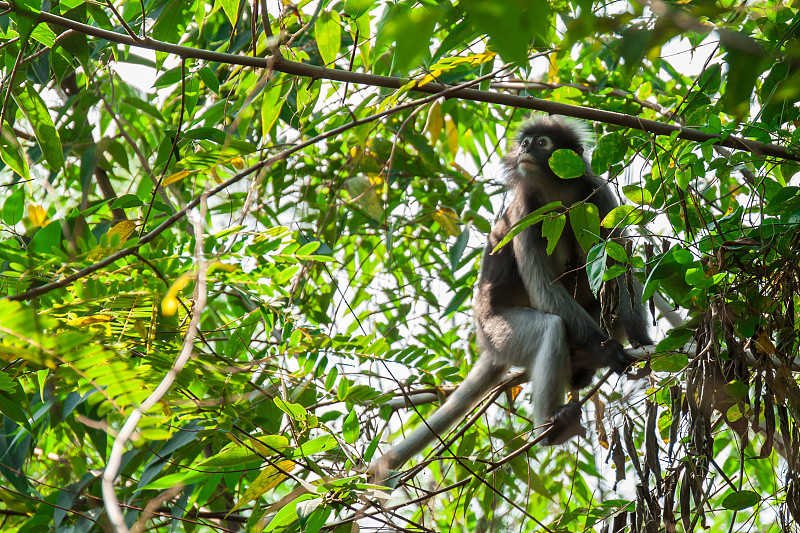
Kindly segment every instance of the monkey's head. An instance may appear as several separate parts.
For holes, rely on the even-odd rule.
[[[549,159],[555,150],[562,149],[569,149],[576,152],[588,161],[587,152],[592,144],[592,136],[588,126],[579,121],[558,116],[536,115],[522,125],[517,134],[514,145],[504,159],[504,163],[511,181],[536,181],[545,178],[558,179],[549,166]]]

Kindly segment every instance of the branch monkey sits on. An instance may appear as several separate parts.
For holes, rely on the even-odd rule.
[[[551,202],[561,201],[565,208],[583,200],[596,205],[601,219],[618,205],[607,183],[591,174],[587,151],[592,137],[587,126],[577,121],[555,116],[538,115],[523,124],[512,147],[503,160],[508,186],[514,197],[491,232],[484,254],[474,311],[477,337],[481,350],[480,358],[459,387],[438,410],[405,439],[373,463],[369,468],[376,480],[382,480],[446,431],[502,380],[510,366],[526,368],[532,384],[534,419],[537,426],[551,420],[555,426],[545,444],[560,444],[584,431],[580,424],[580,405],[574,401],[563,404],[567,387],[578,389],[588,385],[597,369],[608,367],[622,374],[632,361],[621,346],[626,339],[635,344],[650,345],[647,318],[639,289],[632,302],[624,283],[619,283],[619,311],[613,339],[598,326],[602,307],[590,289],[585,267],[586,256],[568,223],[551,255],[539,223],[523,230],[496,253],[490,253],[520,219]],[[583,157],[586,171],[582,176],[567,180],[556,177],[547,162],[556,149],[571,149]]]

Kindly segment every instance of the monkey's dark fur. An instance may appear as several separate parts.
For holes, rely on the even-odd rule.
[[[389,470],[395,470],[466,414],[487,392],[497,385],[510,367],[526,368],[533,386],[534,418],[537,425],[553,420],[556,427],[548,436],[547,444],[559,444],[583,432],[580,422],[580,408],[576,401],[563,405],[566,387],[579,388],[588,386],[597,368],[608,367],[622,374],[632,361],[620,345],[626,339],[640,345],[652,344],[648,331],[646,312],[637,293],[633,309],[624,283],[619,283],[619,326],[610,340],[599,326],[600,304],[590,289],[585,268],[586,257],[568,223],[551,256],[546,253],[547,243],[538,224],[525,229],[495,254],[490,253],[518,220],[547,204],[558,200],[566,207],[586,200],[596,205],[601,219],[618,204],[607,184],[591,173],[586,152],[589,136],[585,127],[578,122],[558,117],[537,116],[522,125],[512,148],[504,159],[508,185],[514,197],[490,235],[483,258],[482,272],[474,307],[477,337],[483,354],[463,382],[442,407],[431,416],[411,435],[372,464],[370,469],[378,479],[386,479]],[[553,151],[561,148],[572,149],[585,158],[586,172],[583,176],[568,180],[557,177],[547,163]]]

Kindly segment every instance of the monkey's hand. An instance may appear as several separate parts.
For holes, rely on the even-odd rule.
[[[590,347],[591,355],[598,365],[598,367],[609,367],[615,372],[622,375],[635,360],[627,354],[620,343],[612,339],[608,339]]]
[[[577,402],[573,400],[559,407],[554,411],[553,415],[547,418],[545,422],[551,422],[553,425],[544,439],[543,443],[548,446],[561,444],[575,436],[586,437],[586,430],[581,424],[581,405]]]

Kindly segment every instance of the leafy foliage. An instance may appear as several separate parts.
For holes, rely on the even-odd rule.
[[[0,51],[3,55],[0,167],[0,511],[3,531],[103,531],[112,527],[115,504],[103,490],[103,472],[129,527],[137,531],[354,531],[353,526],[411,530],[638,531],[712,529],[795,530],[800,516],[800,391],[798,387],[800,190],[797,186],[800,12],[795,4],[769,1],[744,5],[727,2],[633,3],[520,1],[265,2],[0,0]],[[552,204],[514,229],[542,232],[552,249],[566,227],[579,236],[594,290],[640,278],[647,301],[658,294],[688,316],[685,325],[663,331],[646,379],[604,386],[591,404],[595,430],[586,441],[514,454],[532,437],[527,394],[499,402],[464,433],[450,454],[432,460],[389,499],[366,479],[363,466],[436,407],[422,402],[409,409],[405,398],[447,390],[461,379],[477,356],[469,311],[486,236],[505,202],[498,160],[524,112],[508,102],[538,105],[538,97],[577,117],[599,109],[591,168],[617,186],[629,202],[601,220],[593,206]],[[563,179],[580,175],[584,162],[568,151],[550,160]],[[600,242],[601,227],[637,229],[628,242]],[[644,119],[686,127],[685,131],[641,131]],[[740,149],[720,148],[719,138]]]

